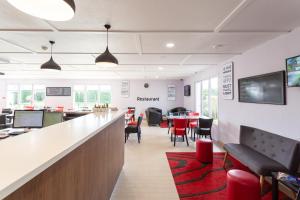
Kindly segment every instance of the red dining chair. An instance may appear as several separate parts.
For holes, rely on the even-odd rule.
[[[57,106],[56,109],[57,112],[63,112],[64,111],[64,107],[62,106]]]
[[[173,119],[174,128],[173,126],[171,129],[171,142],[173,139],[174,143],[174,147],[176,144],[176,140],[177,136],[182,136],[184,142],[184,137],[185,137],[187,145],[188,146],[189,146],[186,130],[188,123],[187,119]],[[174,134],[174,139],[173,137]]]
[[[193,133],[193,131],[197,126],[198,128],[198,119],[190,119],[188,125],[189,129],[188,130],[188,134],[191,130],[191,137]],[[190,112],[189,111],[188,116],[200,116],[200,114],[196,112]]]
[[[24,110],[34,110],[34,106],[24,106]]]
[[[138,122],[136,121],[130,121],[130,123],[129,121],[127,125],[132,126],[136,126]],[[143,112],[142,114],[141,112],[139,116],[143,118],[144,116]]]

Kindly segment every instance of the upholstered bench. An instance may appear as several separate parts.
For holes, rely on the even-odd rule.
[[[251,170],[260,176],[260,181],[262,187],[265,176],[271,176],[271,172],[285,172],[291,174],[296,174],[298,171],[300,159],[300,143],[299,141],[288,138],[271,133],[258,129],[250,127],[244,126],[240,126],[240,144],[234,144],[230,143],[224,145],[224,149],[227,151],[224,161],[224,167],[225,165],[226,158],[228,154],[229,154],[236,159],[246,166]]]

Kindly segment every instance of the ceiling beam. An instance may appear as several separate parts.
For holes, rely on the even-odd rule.
[[[34,53],[35,55],[36,52],[28,48],[23,46],[16,43],[3,38],[0,38],[1,41],[7,43],[8,44],[24,50],[27,51],[24,53]]]
[[[170,53],[164,52],[157,52],[155,53],[143,53],[143,55],[232,55],[232,56],[236,55],[240,55],[243,53],[239,52],[221,52],[223,53],[217,52],[197,52],[193,53],[189,52]],[[53,55],[87,55],[92,54],[93,57],[96,57],[94,56],[100,54],[96,52],[53,52]],[[31,52],[0,52],[0,56],[2,54],[31,54]],[[133,53],[123,52],[121,53],[111,52],[115,55],[141,55],[138,53]],[[35,54],[46,55],[50,55],[50,53],[48,52],[34,52]]]
[[[143,67],[148,66],[171,66],[180,66],[180,64],[160,64],[156,63],[158,64],[120,64],[117,66],[139,66]],[[200,64],[184,64],[181,66],[215,66],[219,64],[215,63],[217,64],[207,64],[204,63]],[[91,66],[95,66],[95,64],[78,64],[80,63],[74,64],[64,64],[60,63],[61,66]],[[12,65],[21,64],[19,63],[0,63],[0,67],[2,65]],[[22,65],[39,65],[42,63],[22,63]]]
[[[228,14],[230,15],[227,15],[215,29],[214,32],[218,32],[222,31],[223,28],[230,22],[244,9],[251,3],[256,0],[244,0],[238,4],[237,7],[236,7],[232,10],[233,11]]]
[[[280,34],[290,33],[290,30],[280,30],[262,31],[258,30],[254,31],[220,31],[222,27],[218,27],[214,30],[208,30],[204,31],[198,30],[137,30],[133,31],[127,30],[110,30],[109,34],[164,34],[215,34],[213,35],[220,34],[224,34],[228,35],[233,34]],[[47,33],[55,31],[52,29],[0,29],[0,33]],[[61,30],[57,29],[57,32],[62,33],[87,34],[106,34],[106,30]],[[221,26],[221,22],[220,24],[217,26]]]

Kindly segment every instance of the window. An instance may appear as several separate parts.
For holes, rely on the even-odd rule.
[[[78,85],[74,86],[74,98],[75,108],[80,109],[85,106],[85,87],[82,85]]]
[[[35,85],[33,86],[34,100],[33,98],[34,102],[34,106],[38,108],[43,108],[45,105],[46,88],[44,85],[43,85]]]
[[[94,105],[98,103],[98,86],[87,86],[87,106],[90,108],[94,106]]]
[[[202,115],[207,116],[209,116],[209,80],[204,80],[203,82],[202,80],[201,97],[202,95],[201,99],[202,109],[201,108],[202,114]]]
[[[77,109],[81,109],[84,107],[88,107],[89,109],[93,108],[95,104],[110,104],[111,102],[111,86],[109,85],[99,85],[101,86],[95,85],[86,85],[88,86],[80,85],[75,85],[74,88],[74,108]]]
[[[7,88],[7,107],[15,109],[15,108],[19,108],[21,109],[25,107],[23,106],[34,106],[36,110],[37,109],[42,108],[45,106],[45,102],[46,90],[44,85],[33,85],[30,84],[26,85],[8,85]]]
[[[111,86],[107,85],[102,85],[104,86],[100,86],[100,93],[99,91],[100,95],[99,95],[100,97],[100,103],[103,104],[110,104],[111,102]]]
[[[7,90],[7,107],[12,108],[17,108],[18,104],[18,100],[19,92],[18,85],[8,85]]]
[[[32,96],[32,85],[21,85],[20,88],[20,104],[23,106],[28,106],[33,105]]]
[[[209,79],[200,81],[196,83],[196,89],[195,94],[196,94],[195,98],[196,104],[196,111],[201,113],[202,115],[206,116],[211,117],[216,120],[218,119],[218,77],[216,77]]]

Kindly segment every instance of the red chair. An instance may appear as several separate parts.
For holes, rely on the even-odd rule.
[[[133,121],[135,121],[135,109],[133,107],[129,107],[127,112],[128,114],[132,114],[132,116],[130,120]]]
[[[62,106],[57,106],[56,109],[57,112],[63,112],[64,111],[64,107]]]
[[[27,110],[34,110],[34,106],[24,106],[24,109]]]
[[[190,119],[189,121],[188,128],[189,126],[188,133],[189,133],[191,129],[191,137],[193,133],[192,134],[192,130],[194,130],[197,126],[198,128],[198,119]],[[200,116],[200,114],[196,112],[190,112],[189,111],[188,116]]]
[[[184,142],[184,136],[186,139],[187,146],[189,146],[186,130],[188,124],[188,120],[186,119],[173,119],[173,123],[174,125],[171,129],[171,142],[173,138],[174,143],[174,147],[176,144],[176,140],[177,136],[182,136]],[[173,137],[174,134],[174,139]]]
[[[127,122],[129,123],[126,125],[132,126],[136,126],[138,122],[134,120],[134,121]],[[142,114],[141,112],[139,116],[143,118],[144,116],[143,112]]]

